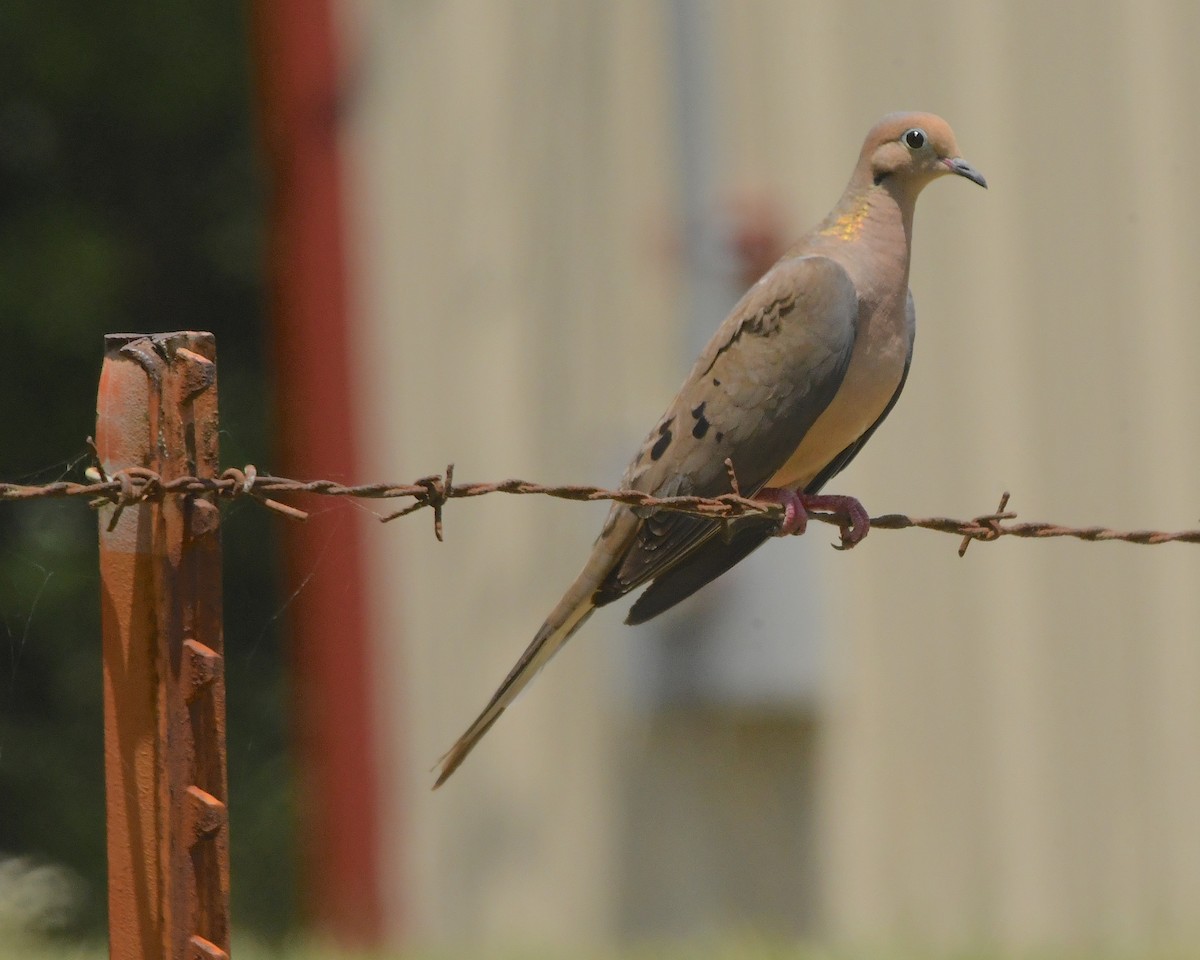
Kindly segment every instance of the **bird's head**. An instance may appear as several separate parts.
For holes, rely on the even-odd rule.
[[[927,184],[938,177],[950,174],[961,176],[985,188],[987,184],[983,175],[961,157],[953,132],[948,124],[938,116],[926,113],[892,113],[880,120],[868,134],[859,160],[859,173],[878,186],[886,185],[900,193],[913,197]]]

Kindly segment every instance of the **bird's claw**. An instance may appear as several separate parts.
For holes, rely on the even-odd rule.
[[[856,498],[842,495],[815,495],[804,499],[806,508],[826,511],[837,515],[840,520],[844,518],[845,522],[839,523],[841,544],[834,544],[835,549],[842,550],[851,549],[866,537],[870,529],[870,515]]]
[[[840,544],[834,544],[835,549],[844,550],[853,548],[867,536],[870,528],[870,515],[856,498],[842,495],[808,495],[784,488],[765,488],[756,495],[755,499],[763,502],[777,504],[784,508],[784,515],[775,534],[776,536],[799,535],[805,533],[809,512],[815,510],[834,514],[839,518]]]
[[[758,492],[754,499],[761,502],[783,506],[784,513],[774,534],[776,536],[802,535],[807,528],[808,516],[802,495],[791,489],[785,488],[764,488]]]

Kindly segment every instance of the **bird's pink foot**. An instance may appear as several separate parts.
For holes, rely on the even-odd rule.
[[[794,490],[787,488],[762,488],[753,499],[767,503],[778,504],[784,508],[784,515],[774,536],[800,535],[806,531],[808,518],[802,496]]]
[[[870,527],[869,513],[856,498],[843,495],[815,495],[807,496],[801,495],[806,509],[830,512],[838,516],[841,535],[841,543],[838,549],[850,549],[863,540],[868,534]]]
[[[870,528],[869,514],[856,498],[840,495],[807,495],[785,488],[763,488],[754,499],[783,506],[784,516],[776,532],[776,536],[799,535],[805,532],[808,520],[808,512],[814,510],[832,513],[838,516],[841,535],[840,549],[850,549],[865,538]]]

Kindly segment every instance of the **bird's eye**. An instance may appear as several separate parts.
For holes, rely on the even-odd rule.
[[[905,132],[902,137],[903,140],[908,147],[915,150],[922,148],[925,144],[927,139],[926,133],[922,130],[918,128],[912,128]]]

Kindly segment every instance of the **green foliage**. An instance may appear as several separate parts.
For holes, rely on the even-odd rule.
[[[263,198],[255,151],[246,5],[232,0],[145,5],[7,0],[0,7],[0,462],[0,480],[39,482],[77,475],[86,463],[84,439],[94,431],[94,399],[105,332],[210,329],[218,338],[223,463],[266,462],[269,394],[264,384]],[[72,868],[89,890],[78,926],[94,934],[102,931],[105,902],[101,691],[95,517],[76,503],[0,504],[0,854],[24,854]],[[271,518],[240,506],[226,510],[224,530],[234,916],[259,937],[278,938],[295,917],[292,773],[288,764]]]

